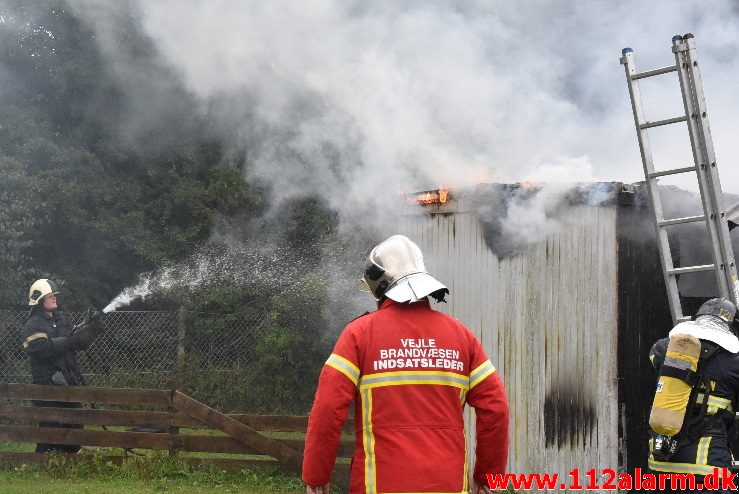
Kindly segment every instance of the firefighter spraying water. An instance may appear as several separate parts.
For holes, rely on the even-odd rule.
[[[50,279],[39,279],[29,289],[29,303],[31,313],[24,323],[22,334],[24,352],[30,357],[33,384],[61,386],[80,386],[85,385],[77,360],[77,353],[88,348],[98,336],[106,330],[99,311],[89,310],[83,323],[77,326],[58,308],[57,297],[61,292],[58,284]],[[56,452],[75,453],[81,448],[77,445],[61,444],[40,444],[36,445],[36,452]],[[45,401],[34,401],[33,406],[41,407],[81,408],[80,403]],[[83,427],[75,424],[61,424],[40,422],[39,427],[73,428],[78,429]]]

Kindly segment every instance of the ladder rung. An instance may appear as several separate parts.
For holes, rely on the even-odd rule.
[[[671,66],[665,67],[643,72],[632,75],[631,78],[633,80],[641,79],[672,72],[678,70],[676,65]]]
[[[714,264],[707,265],[703,265],[686,267],[674,268],[668,271],[668,275],[675,275],[679,274],[696,272],[709,271],[714,269]]]
[[[686,116],[677,117],[653,122],[647,122],[639,125],[639,128],[642,130],[650,128],[682,122],[687,121],[688,117]]]
[[[694,216],[665,220],[658,222],[659,226],[665,226],[681,224],[701,221],[705,220],[705,215],[698,216]]]
[[[687,167],[660,171],[649,173],[648,177],[653,178],[670,175],[690,172],[692,171],[696,171],[696,166],[691,166]]]

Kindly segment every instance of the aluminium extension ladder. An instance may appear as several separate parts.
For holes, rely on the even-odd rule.
[[[699,67],[695,40],[692,34],[672,37],[672,50],[675,56],[675,65],[639,73],[636,72],[632,48],[623,48],[620,63],[624,65],[645,176],[647,189],[658,238],[659,252],[673,320],[673,324],[688,318],[683,315],[677,284],[677,276],[682,274],[709,271],[715,272],[721,297],[729,299],[736,305],[739,297],[739,286],[722,193],[711,136]],[[684,104],[685,115],[658,121],[646,121],[637,80],[676,71],[678,75]],[[687,122],[694,165],[655,172],[647,131],[649,128]],[[657,180],[660,176],[696,172],[704,215],[668,219],[664,218]],[[705,222],[712,247],[713,264],[674,268],[666,227],[694,222]]]

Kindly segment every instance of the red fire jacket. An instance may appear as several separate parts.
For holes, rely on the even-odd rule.
[[[309,421],[303,462],[303,481],[309,486],[319,486],[329,481],[339,446],[341,428],[346,419],[350,403],[355,399],[355,424],[356,446],[351,469],[351,493],[466,493],[468,489],[468,463],[464,430],[463,409],[466,402],[476,409],[477,450],[474,477],[480,485],[485,485],[485,473],[503,473],[507,462],[509,412],[503,384],[474,334],[457,320],[431,309],[427,300],[411,304],[400,304],[387,299],[379,310],[354,320],[346,327],[321,372],[318,388]]]

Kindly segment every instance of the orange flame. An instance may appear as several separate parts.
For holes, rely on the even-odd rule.
[[[450,198],[450,193],[448,188],[442,187],[436,190],[423,192],[416,195],[411,198],[409,195],[409,202],[414,202],[421,205],[442,204],[447,203]]]
[[[518,182],[519,186],[522,188],[526,189],[539,188],[541,183],[533,181],[527,180],[526,180],[524,181]]]

